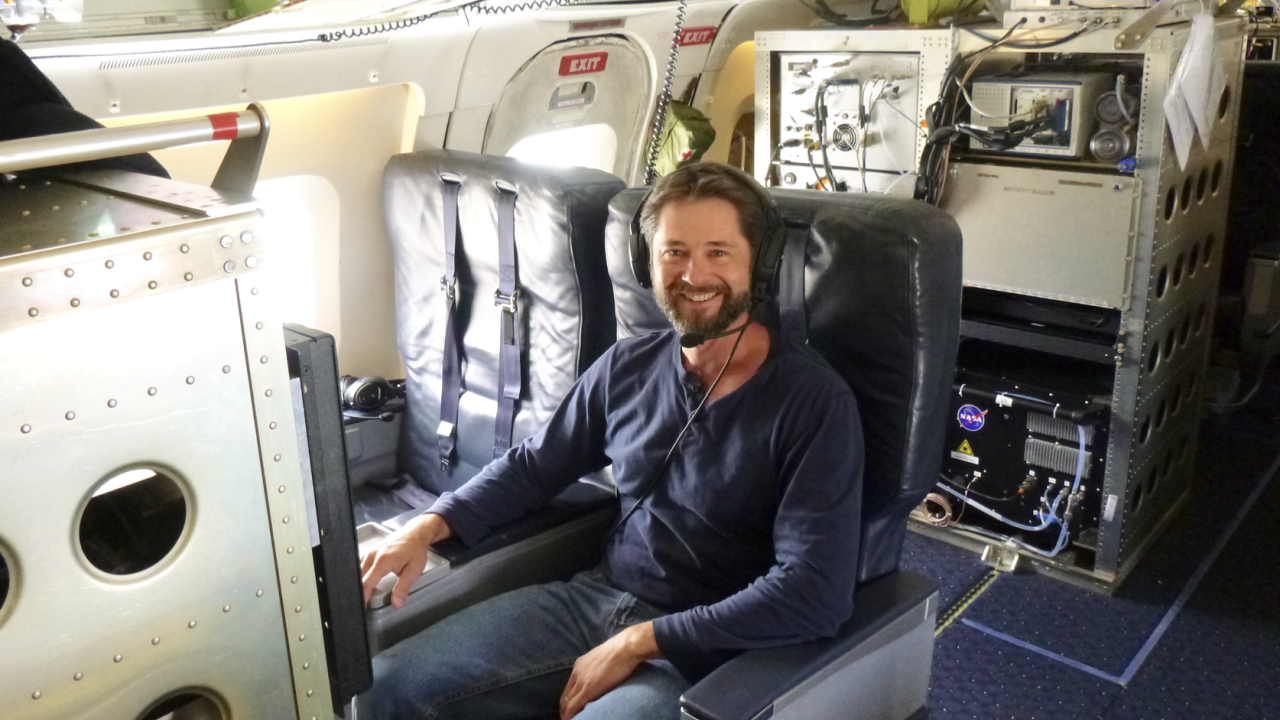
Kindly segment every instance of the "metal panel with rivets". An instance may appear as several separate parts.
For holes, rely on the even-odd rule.
[[[333,717],[280,322],[272,314],[260,214],[252,204],[182,183],[139,176],[94,174],[65,179],[31,175],[0,178],[0,372],[8,379],[0,393],[0,549],[12,578],[0,609],[0,718],[139,718],[196,697],[200,717],[242,718]],[[88,528],[92,508],[138,474],[166,478],[179,523],[170,547],[162,547],[141,567],[103,569],[101,548]],[[97,531],[135,542],[157,518],[145,513],[134,519],[95,517]]]

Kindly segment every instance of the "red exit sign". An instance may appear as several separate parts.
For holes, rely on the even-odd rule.
[[[559,76],[565,76],[601,72],[606,68],[608,53],[604,51],[590,53],[562,56],[559,67]]]
[[[682,31],[679,44],[683,46],[699,45],[711,43],[716,34],[716,27],[705,27],[687,28]]]

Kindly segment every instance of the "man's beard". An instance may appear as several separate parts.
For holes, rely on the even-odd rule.
[[[706,287],[695,287],[683,281],[677,281],[669,286],[655,288],[655,298],[659,306],[679,334],[707,337],[718,335],[730,329],[732,324],[744,313],[751,309],[752,301],[750,292],[735,293],[726,285]],[[714,316],[705,319],[690,313],[683,313],[677,305],[676,298],[681,295],[708,293],[707,292],[719,293],[722,299],[719,310]]]

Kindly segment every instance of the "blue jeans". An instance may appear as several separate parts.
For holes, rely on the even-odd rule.
[[[665,613],[606,583],[602,575],[595,571],[577,574],[571,581],[526,587],[495,597],[454,614],[373,658],[375,685],[359,699],[359,720],[432,720],[439,719],[520,720],[558,717],[560,698],[576,660],[628,626],[645,622]],[[589,705],[576,717],[586,720],[609,720],[679,718],[679,697],[690,685],[668,661],[644,662],[625,683]]]

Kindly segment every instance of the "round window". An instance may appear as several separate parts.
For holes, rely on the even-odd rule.
[[[98,485],[88,500],[81,515],[78,535],[81,549],[89,563],[105,573],[120,576],[140,573],[158,564],[175,549],[183,535],[189,516],[187,498],[182,488],[174,478],[162,471],[152,468],[137,468],[116,473]]]
[[[141,720],[223,720],[228,717],[221,703],[206,693],[197,691],[185,691],[166,698],[156,703],[138,718]]]
[[[14,584],[11,578],[12,571],[4,550],[0,545],[0,617],[3,617],[11,586]]]

